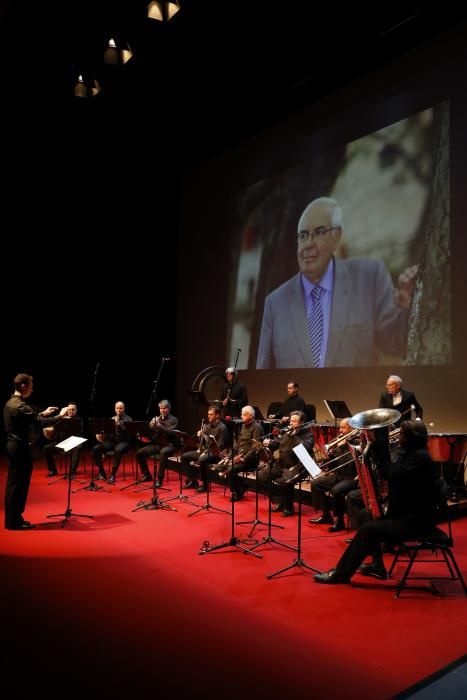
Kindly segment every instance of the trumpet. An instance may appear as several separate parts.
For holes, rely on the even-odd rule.
[[[361,430],[360,428],[356,428],[349,432],[345,434],[341,434],[337,436],[323,447],[327,455],[332,450],[343,445],[346,441],[351,440],[356,437],[360,434]]]

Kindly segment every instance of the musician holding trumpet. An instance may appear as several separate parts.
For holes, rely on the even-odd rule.
[[[394,544],[423,532],[429,532],[434,523],[435,489],[435,465],[427,450],[428,432],[422,421],[403,421],[400,427],[399,449],[393,461],[388,461],[380,465],[388,481],[388,509],[384,517],[366,522],[362,525],[335,567],[328,571],[314,575],[314,580],[319,583],[332,584],[350,583],[352,576],[357,572],[364,575],[384,579],[386,573],[381,554],[381,543]],[[364,559],[369,555],[373,555],[373,562],[364,564]]]
[[[182,453],[182,471],[188,476],[185,485],[188,488],[196,488],[198,493],[202,493],[207,492],[209,485],[209,481],[208,477],[210,465],[218,463],[221,457],[220,452],[227,447],[228,435],[227,427],[220,419],[220,412],[217,406],[212,405],[208,407],[207,418],[207,422],[203,420],[200,429],[197,434],[199,441],[199,450]],[[200,487],[197,478],[197,469],[191,462],[198,462],[202,484]]]
[[[178,419],[171,414],[171,403],[167,400],[163,399],[158,403],[159,411],[159,415],[152,418],[149,424],[149,428],[155,431],[154,437],[149,444],[137,450],[137,460],[142,473],[142,477],[141,481],[146,482],[153,481],[149,470],[148,459],[158,454],[159,456],[159,463],[158,474],[154,473],[155,486],[158,488],[162,486],[168,464],[169,457],[177,450],[176,439],[172,431],[176,430],[178,423]]]
[[[313,524],[330,524],[329,532],[337,532],[345,529],[344,516],[346,504],[345,495],[356,488],[356,469],[354,460],[347,446],[349,440],[356,438],[359,431],[352,429],[347,418],[340,420],[339,435],[325,447],[330,460],[329,465],[332,470],[328,475],[321,477],[313,482],[312,495],[314,509],[322,511],[321,516],[308,520]],[[332,509],[335,519],[331,515]]]

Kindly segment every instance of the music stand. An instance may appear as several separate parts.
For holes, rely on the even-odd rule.
[[[261,559],[263,556],[243,546],[240,541],[235,535],[235,505],[232,476],[234,464],[234,450],[232,446],[230,464],[230,475],[231,499],[232,507],[230,512],[231,516],[231,536],[229,541],[216,545],[210,546],[207,541],[204,542],[199,552],[200,555],[228,547],[234,547],[246,553]]]
[[[46,517],[49,518],[65,516],[61,523],[61,527],[63,528],[69,518],[73,516],[78,517],[95,518],[91,515],[73,513],[70,506],[71,496],[71,479],[68,480],[67,505],[64,513],[47,515]],[[75,436],[71,436],[57,445],[57,447],[63,449],[65,453],[68,453],[79,445],[87,441],[87,439],[85,438]]]
[[[210,463],[209,458],[213,450],[218,454],[213,457],[220,456],[220,452],[219,447],[215,438],[213,435],[208,435],[204,437],[207,442],[207,450],[208,458],[207,462],[208,468],[208,472],[206,496],[206,503],[188,515],[190,517],[200,512],[213,510],[227,514],[231,512],[211,505],[210,500],[211,481],[209,478],[209,473],[210,465],[216,463]]]
[[[298,567],[306,568],[316,573],[321,573],[320,571],[306,564],[301,555],[301,537],[302,503],[302,471],[300,468],[298,476],[299,491],[298,498],[299,507],[298,516],[297,549],[296,547],[297,555],[292,564],[266,577],[269,580],[278,575],[293,568]],[[300,461],[313,478],[317,478],[321,471],[316,463],[309,454],[303,444],[298,444],[293,450]]]
[[[236,525],[249,524],[253,524],[248,537],[251,537],[256,527],[260,525],[264,525],[268,527],[268,535],[271,536],[271,528],[274,527],[284,529],[283,526],[272,524],[272,510],[271,497],[272,493],[271,484],[271,477],[272,459],[270,459],[268,463],[269,475],[268,483],[269,491],[268,495],[269,497],[269,518],[267,523],[258,518],[259,512],[259,481],[258,477],[259,467],[259,463],[256,470],[255,507],[255,516],[253,520],[247,521],[238,521]],[[258,441],[253,441],[258,443],[258,447],[261,451],[262,443]],[[259,546],[259,544],[253,547],[253,549]],[[264,545],[264,542],[260,543]]]
[[[343,419],[351,417],[353,414],[348,407],[345,401],[339,400],[323,400],[326,407],[334,420],[336,430],[337,430],[337,422]]]
[[[152,439],[154,435],[154,431],[149,428],[147,421],[127,421],[125,425],[125,430],[132,439],[138,440],[142,437],[150,438]],[[135,474],[136,478],[134,481],[119,489],[122,491],[141,483],[137,478],[138,464],[137,457],[136,460],[136,470]],[[137,442],[138,446],[141,443]],[[151,444],[149,441],[147,445]]]
[[[63,417],[54,425],[50,427],[54,427],[60,423],[60,427],[57,431],[60,435],[62,441],[71,436],[82,433],[82,420],[78,417],[73,417],[69,418]],[[69,470],[67,473],[66,456],[67,456],[65,452],[64,457],[65,472],[64,475],[48,483],[48,487],[63,480],[67,480],[71,479],[79,481],[79,483],[84,483],[72,475],[71,464],[71,453],[70,456],[70,461]],[[58,443],[55,447],[59,447]]]

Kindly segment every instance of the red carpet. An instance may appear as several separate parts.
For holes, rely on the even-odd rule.
[[[389,698],[466,653],[466,599],[458,582],[442,584],[443,596],[432,596],[425,583],[394,599],[395,581],[378,581],[355,575],[353,586],[320,586],[312,581],[311,572],[299,567],[271,581],[265,577],[293,562],[296,553],[273,544],[260,547],[261,561],[232,547],[199,556],[200,547],[205,540],[213,544],[230,541],[231,516],[212,512],[187,517],[195,508],[174,501],[177,512],[159,510],[131,512],[143,495],[150,498],[151,492],[120,491],[121,481],[108,493],[83,491],[72,495],[71,512],[95,515],[94,520],[72,516],[63,528],[45,515],[66,511],[67,482],[48,486],[43,463],[36,464],[25,517],[40,526],[31,532],[1,531],[1,580],[3,631],[7,650],[2,656],[5,668],[20,674],[22,692],[65,693],[70,697],[116,695],[149,690],[174,696],[299,698]],[[303,521],[303,560],[318,570],[330,569],[346,545],[342,534],[330,535],[324,526],[310,526],[306,520],[315,513],[305,505]],[[467,571],[467,519],[454,521],[455,553],[463,573]],[[272,532],[277,539],[295,544],[297,517],[285,519],[274,513],[272,521],[286,528]],[[254,518],[254,494],[236,506],[236,521]],[[215,485],[211,503],[224,509],[230,506],[220,487]],[[161,497],[178,494],[178,480],[172,472],[169,484],[173,492],[160,492]],[[260,518],[267,520],[267,500],[260,495]],[[240,538],[247,536],[250,526],[239,526],[234,533]],[[202,505],[205,499],[187,490],[188,496]],[[2,462],[0,485],[3,494],[6,470]],[[267,533],[262,526],[254,534],[260,538]]]

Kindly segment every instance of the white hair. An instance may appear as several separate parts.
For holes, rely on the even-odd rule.
[[[398,376],[393,374],[388,377],[388,381],[392,381],[397,383],[400,385],[402,385],[402,379]]]
[[[242,408],[242,413],[247,412],[245,413],[249,413],[254,419],[255,415],[255,411],[253,407],[248,405]]]
[[[234,367],[229,367],[225,370],[225,374],[236,374],[236,371]]]
[[[334,198],[328,197],[321,197],[317,198],[307,205],[300,218],[300,222],[305,214],[307,214],[309,210],[317,206],[326,206],[329,210],[332,228],[339,227],[343,231],[344,228],[342,210],[338,203]],[[300,228],[300,223],[299,224],[299,230]]]

